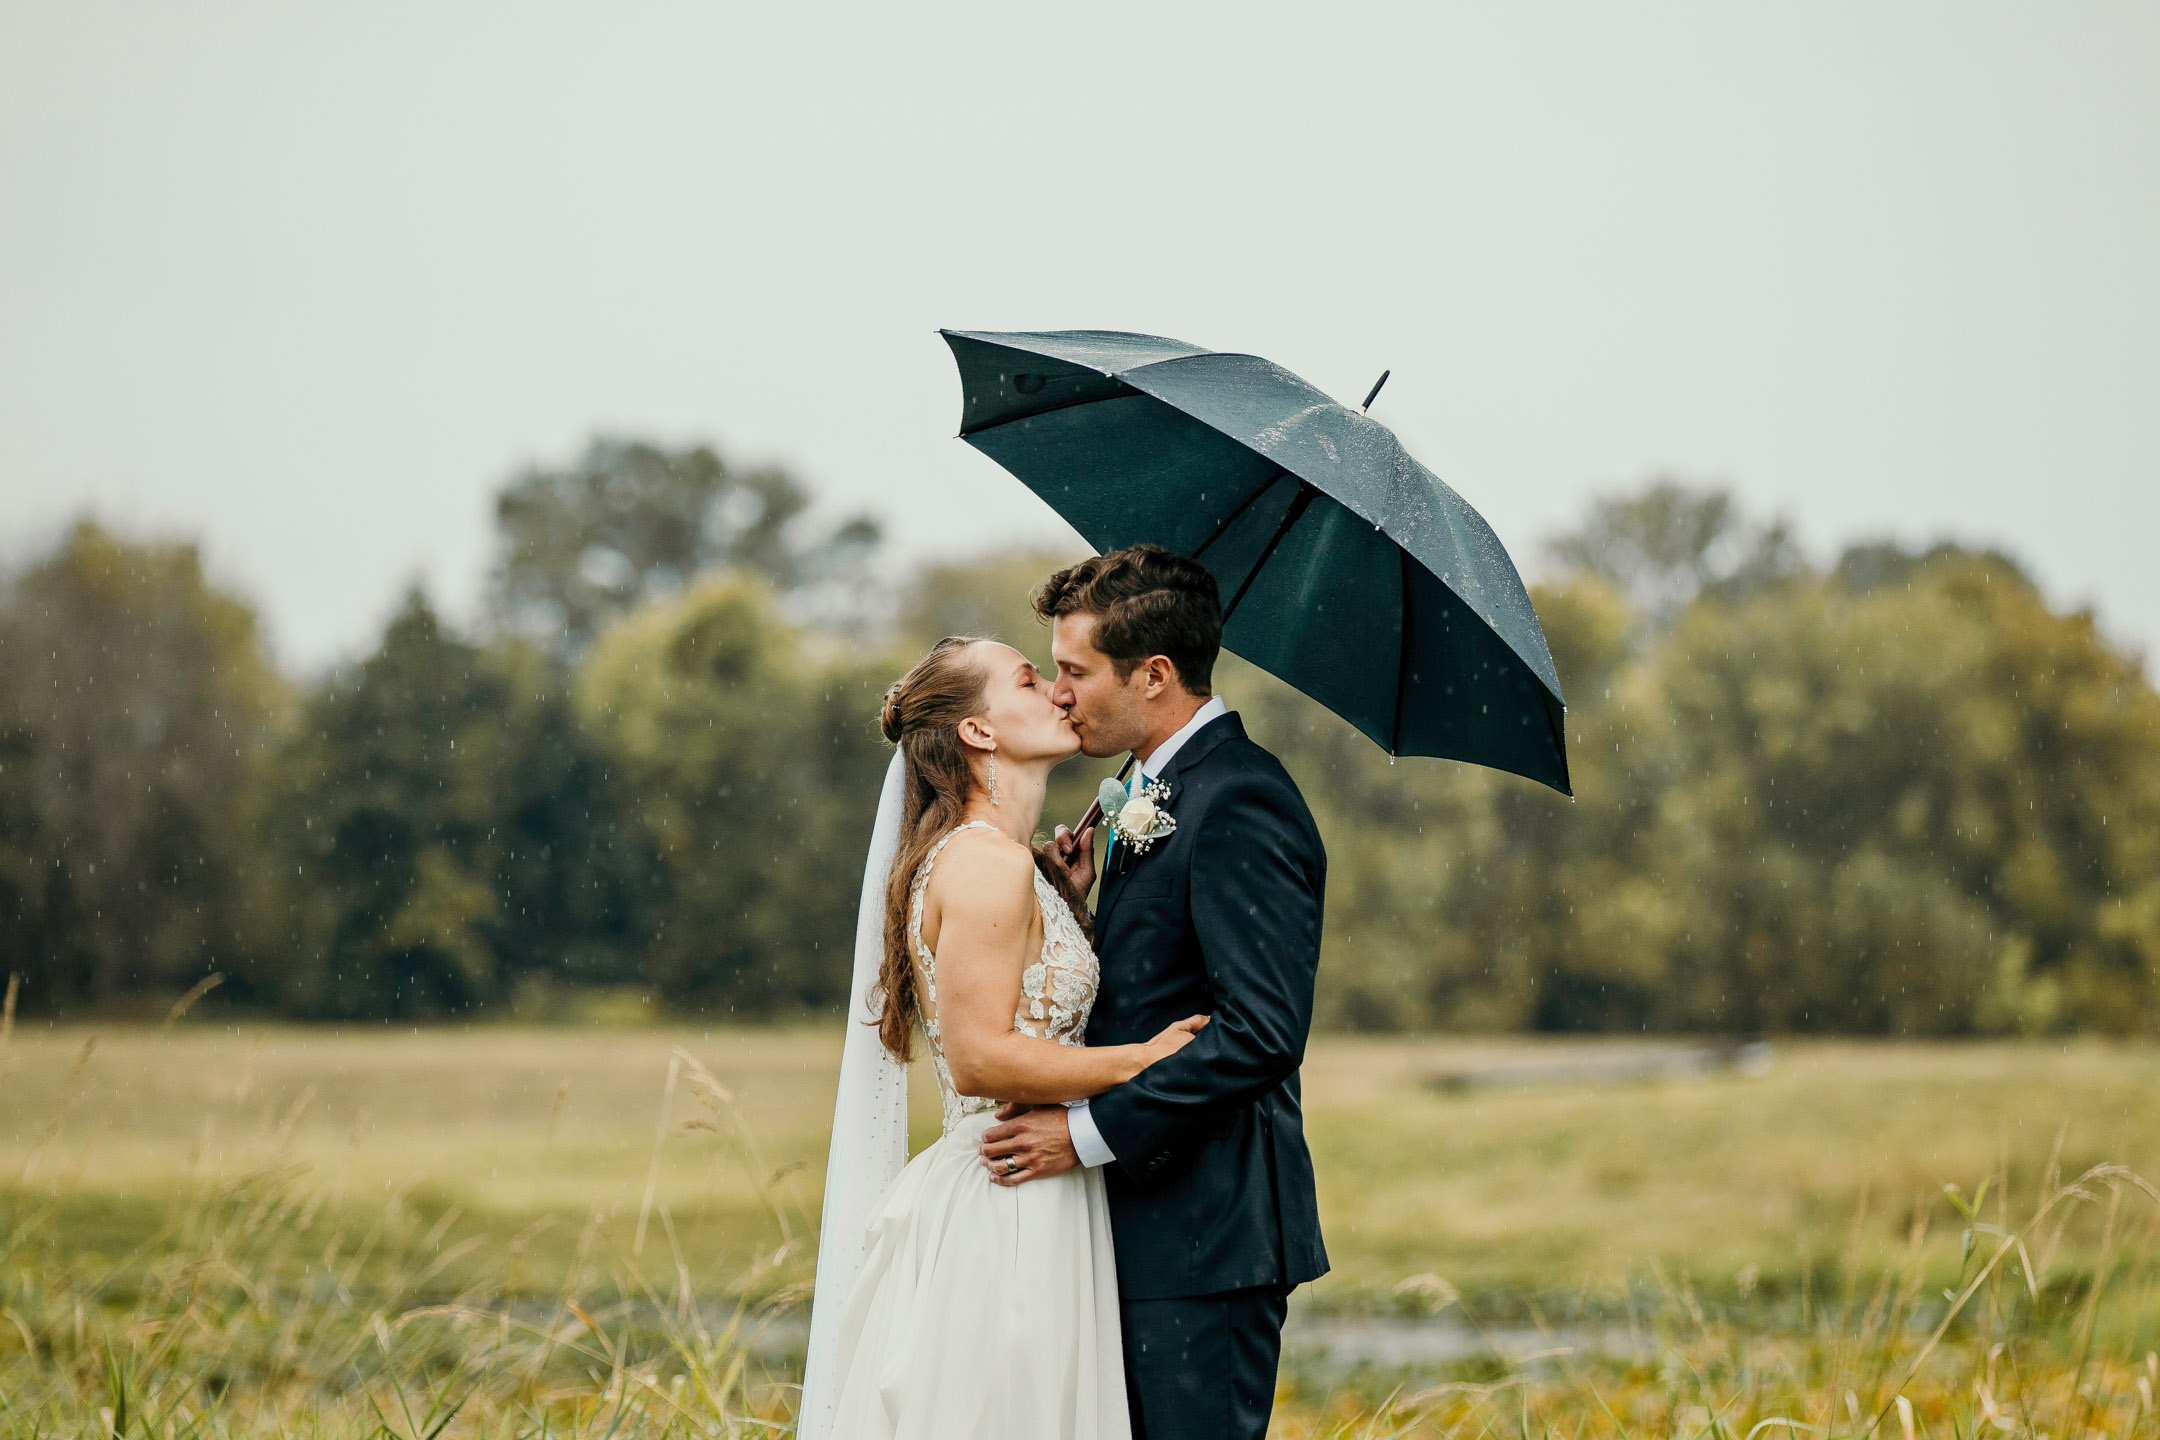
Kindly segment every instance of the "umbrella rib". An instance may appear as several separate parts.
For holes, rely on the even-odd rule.
[[[1311,502],[1320,492],[1308,483],[1301,483],[1301,487],[1269,541],[1245,577],[1223,614],[1225,626],[1280,544],[1301,517]]]
[[[1287,469],[1278,466],[1275,471],[1251,491],[1230,513],[1217,523],[1216,530],[1188,557],[1197,560],[1263,495],[1281,478],[1290,473]]]
[[[1117,377],[1111,376],[1123,389],[1109,394],[1082,396],[970,429],[964,428],[959,432],[960,438],[967,439],[993,430],[1066,409],[1145,394]]]

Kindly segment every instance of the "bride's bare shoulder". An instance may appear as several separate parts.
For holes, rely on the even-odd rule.
[[[945,908],[986,904],[998,909],[1023,900],[1032,904],[1034,864],[1032,854],[1003,833],[976,827],[957,833],[946,847],[932,875],[932,884],[939,892]]]

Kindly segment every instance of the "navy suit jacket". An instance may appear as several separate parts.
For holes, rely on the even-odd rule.
[[[1192,1044],[1091,1101],[1091,1115],[1116,1158],[1106,1177],[1121,1292],[1128,1300],[1186,1297],[1262,1285],[1296,1285],[1327,1273],[1311,1161],[1303,1133],[1298,1073],[1311,1023],[1325,880],[1325,853],[1311,814],[1283,765],[1249,738],[1235,713],[1217,718],[1189,737],[1162,774],[1177,829],[1140,856],[1119,841],[1103,876],[1095,929],[1102,981],[1086,1034],[1089,1045],[1142,1042],[1190,1013],[1214,1017]]]

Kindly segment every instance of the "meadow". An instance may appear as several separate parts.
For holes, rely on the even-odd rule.
[[[817,1029],[313,1028],[203,1022],[164,1029],[17,1026],[0,1062],[0,1434],[750,1434],[784,1432],[812,1255],[837,1037]],[[1821,1434],[2151,1434],[2160,1323],[2160,1051],[2110,1043],[1780,1044],[1759,1067],[1637,1082],[1552,1078],[1568,1064],[1663,1054],[1648,1042],[1321,1038],[1307,1059],[1305,1099],[1334,1274],[1299,1294],[1284,1374],[1278,1434],[1642,1434],[1743,1437],[1767,1427]],[[935,1135],[935,1101],[926,1074],[914,1084],[916,1142]],[[1524,1070],[1545,1083],[1462,1084]]]

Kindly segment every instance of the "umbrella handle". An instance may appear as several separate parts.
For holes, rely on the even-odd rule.
[[[1084,832],[1102,820],[1103,814],[1099,798],[1093,801],[1074,828],[1074,834]],[[1135,767],[1135,760],[1129,756],[1118,772],[1117,777],[1120,781],[1124,781]]]

